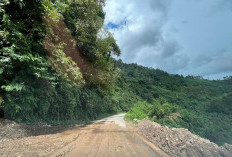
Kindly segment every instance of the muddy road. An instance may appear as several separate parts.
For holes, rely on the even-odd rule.
[[[36,156],[42,156],[61,157],[65,156],[70,157],[80,157],[84,156],[93,157],[145,157],[152,157],[167,156],[165,153],[151,143],[145,140],[144,138],[137,134],[136,128],[128,124],[123,120],[124,114],[120,114],[118,115],[112,116],[95,122],[92,124],[85,126],[77,126],[70,130],[55,134],[21,138],[21,139],[8,140],[0,143],[0,156],[4,157],[23,156],[29,156],[27,157]]]

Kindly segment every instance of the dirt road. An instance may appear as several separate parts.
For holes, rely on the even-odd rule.
[[[70,130],[61,133],[49,135],[45,135],[33,137],[29,137],[18,139],[12,140],[8,140],[0,143],[0,156],[8,156],[6,157],[15,156],[29,156],[27,157],[36,156],[56,156],[61,157],[65,156],[70,157],[80,157],[84,156],[95,157],[137,157],[135,156],[144,157],[152,157],[167,156],[165,153],[155,146],[138,135],[136,130],[134,127],[127,125],[123,118],[125,114],[122,114],[113,116],[97,121],[92,124],[85,126],[77,126]]]

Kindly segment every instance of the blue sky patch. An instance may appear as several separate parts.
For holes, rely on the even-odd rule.
[[[118,24],[111,22],[107,23],[106,27],[108,30],[111,29],[118,29],[126,25],[127,25],[127,20],[125,19],[123,20],[119,23]]]

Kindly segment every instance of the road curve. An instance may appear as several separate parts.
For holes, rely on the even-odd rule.
[[[165,153],[151,143],[147,141],[137,133],[136,128],[129,125],[123,119],[126,114],[121,114],[113,116],[96,121],[90,125],[84,126],[77,126],[69,130],[60,133],[48,135],[44,135],[28,137],[0,142],[0,156],[3,157],[37,157],[35,156],[44,157],[154,157],[167,156]]]

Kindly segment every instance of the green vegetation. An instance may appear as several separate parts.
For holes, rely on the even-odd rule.
[[[121,70],[122,79],[128,84],[128,89],[142,101],[135,104],[130,110],[126,116],[126,118],[130,120],[137,119],[142,119],[146,117],[163,125],[166,125],[170,127],[183,127],[188,129],[192,132],[208,139],[218,144],[228,143],[232,143],[232,120],[232,83],[231,85],[232,77],[228,77],[223,80],[216,80],[212,81],[204,79],[200,77],[189,76],[185,77],[178,75],[172,75],[158,69],[153,69],[140,66],[133,64],[125,64],[120,61],[116,62],[116,64]]]
[[[180,112],[182,112],[181,108],[177,105],[173,104],[165,103],[161,105],[161,101],[156,100],[153,105],[145,102],[140,102],[136,103],[132,109],[126,114],[125,118],[132,121],[135,119],[141,120],[145,118],[148,118],[153,121],[160,123],[164,125],[168,125],[168,126],[172,125],[177,127],[179,125],[175,122],[178,122],[179,118],[181,117]]]
[[[117,98],[111,98],[115,80],[118,74],[113,65],[113,60],[110,55],[116,53],[119,55],[120,51],[116,45],[115,41],[110,35],[106,38],[101,38],[97,37],[97,33],[101,29],[104,18],[102,10],[103,1],[74,1],[64,0],[60,1],[38,0],[5,0],[0,3],[0,63],[0,93],[4,100],[0,110],[3,110],[6,117],[19,122],[34,123],[40,121],[44,121],[55,124],[71,122],[75,120],[85,120],[94,119],[99,115],[105,113],[114,113],[122,110],[117,104]],[[52,28],[62,23],[63,18],[66,22],[71,20],[73,28],[72,29],[75,38],[81,33],[81,39],[77,38],[79,42],[81,53],[88,54],[84,60],[91,60],[90,64],[97,69],[97,75],[87,74],[93,77],[83,81],[82,74],[74,61],[69,57],[65,53],[62,47],[66,43],[59,43],[59,36],[56,36]],[[90,84],[98,84],[85,88],[77,88],[83,87],[83,83]],[[52,49],[51,54],[48,55],[45,49],[47,46]],[[53,41],[44,44],[46,37]],[[85,9],[78,15],[80,8]],[[77,35],[74,34],[77,29],[79,31]],[[91,59],[91,55],[98,58]],[[80,23],[86,25],[79,25],[77,21]],[[91,2],[91,8],[88,7]],[[96,12],[90,12],[94,10],[94,7]]]
[[[182,127],[187,128],[192,132],[219,144],[232,143],[232,100],[232,77],[228,77],[223,80],[211,81],[200,77],[172,75],[158,69],[153,69],[131,64],[125,64],[120,61],[116,61],[111,57],[121,53],[112,35],[103,28],[105,13],[103,12],[104,0],[2,0],[0,4],[0,116],[4,110],[5,117],[19,122],[34,123],[41,121],[53,124],[64,124],[95,119],[103,115],[129,111],[125,118],[130,120],[148,118],[159,123],[173,127]]]
[[[107,86],[109,89],[111,85],[115,81],[118,76],[117,69],[114,68],[112,55],[116,55],[119,56],[121,52],[117,45],[115,40],[110,32],[106,31],[103,27],[104,17],[105,19],[105,14],[102,7],[106,4],[104,0],[77,0],[73,1],[65,0],[67,1],[57,0],[55,4],[56,7],[63,16],[66,24],[75,39],[80,50],[83,56],[89,61],[93,64],[97,71],[93,72],[84,73],[84,77],[87,81],[88,86],[96,85],[100,85]]]

